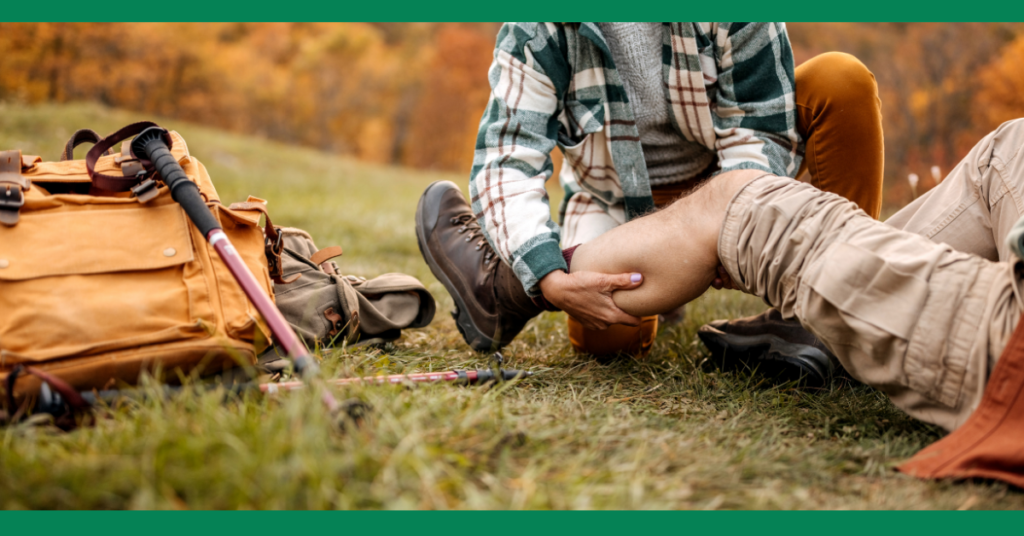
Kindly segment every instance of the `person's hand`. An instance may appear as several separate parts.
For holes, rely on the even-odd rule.
[[[727,289],[732,290],[738,290],[734,285],[726,269],[720,263],[716,270],[716,275],[711,284],[711,286],[717,290]]]
[[[540,287],[545,299],[570,315],[588,329],[603,330],[612,324],[639,325],[640,319],[624,312],[616,306],[611,296],[614,291],[635,289],[643,283],[643,276],[638,273],[617,274],[613,275],[593,272],[579,272],[571,274],[557,270],[546,275],[540,282]]]

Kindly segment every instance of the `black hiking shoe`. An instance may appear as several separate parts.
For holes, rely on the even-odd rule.
[[[778,310],[770,309],[760,315],[734,320],[718,320],[700,327],[697,335],[712,353],[711,364],[723,370],[754,370],[781,383],[796,382],[803,387],[820,388],[828,385],[837,368],[841,369],[835,357],[816,337],[806,330],[795,320],[785,321]]]

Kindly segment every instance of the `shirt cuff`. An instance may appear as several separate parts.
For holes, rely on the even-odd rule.
[[[770,168],[759,163],[749,161],[745,161],[738,164],[726,167],[719,170],[712,174],[711,177],[713,177],[730,171],[739,170],[753,169],[775,174],[779,176],[788,176],[785,172],[781,172],[777,170],[770,169]]]
[[[562,250],[555,239],[541,241],[521,254],[515,255],[515,260],[512,265],[514,272],[523,285],[525,291],[530,298],[542,296],[539,286],[539,280],[551,272],[557,270],[567,271],[568,267],[562,255]]]

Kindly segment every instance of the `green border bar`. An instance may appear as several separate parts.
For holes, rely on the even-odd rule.
[[[451,536],[455,534],[480,534],[488,536],[594,536],[598,535],[639,536],[674,534],[693,536],[787,536],[811,535],[848,536],[882,536],[1004,534],[1019,534],[1024,522],[1024,512],[714,512],[615,512],[12,512],[0,513],[0,525],[6,534],[30,535],[71,534],[78,536],[107,536],[132,533],[150,536],[328,535],[391,536]]]
[[[709,19],[782,20],[800,22],[840,21],[855,22],[912,22],[1024,21],[1024,2],[1014,0],[1003,2],[969,2],[946,0],[865,0],[840,2],[832,1],[787,0],[782,2],[766,0],[730,0],[722,2],[689,2],[661,0],[634,2],[626,0],[572,0],[557,2],[531,0],[525,2],[392,0],[387,2],[310,0],[295,2],[260,0],[241,1],[195,0],[101,4],[67,0],[52,0],[43,3],[20,0],[5,0],[0,20],[10,22],[143,22],[233,22],[352,21],[381,22],[469,22],[522,20],[531,15],[549,20],[569,21],[586,20],[630,22],[688,18]]]

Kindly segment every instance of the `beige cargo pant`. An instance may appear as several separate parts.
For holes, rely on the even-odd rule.
[[[1003,239],[1024,212],[1024,119],[1005,123],[975,146],[966,158],[938,186],[883,223],[874,221],[851,202],[790,179],[769,176],[749,183],[731,200],[719,239],[719,257],[736,285],[779,309],[787,319],[795,317],[831,349],[853,377],[886,393],[894,404],[915,418],[952,430],[961,425],[980,402],[987,379],[1024,310],[1016,263]]]

